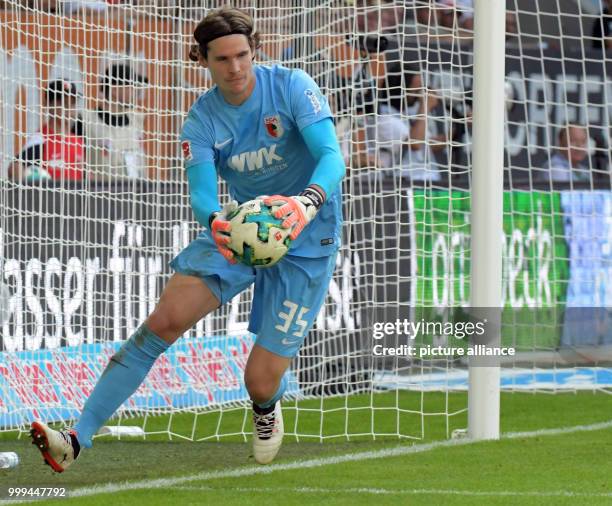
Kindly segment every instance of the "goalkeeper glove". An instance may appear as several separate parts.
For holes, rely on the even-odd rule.
[[[238,206],[236,201],[233,201],[228,204],[226,204],[221,212],[213,212],[209,218],[209,223],[213,239],[219,251],[228,262],[235,264],[234,254],[227,246],[231,240],[230,236],[231,232],[231,224],[227,219],[228,214],[237,208]]]
[[[272,214],[278,219],[284,220],[280,225],[284,228],[291,228],[290,239],[295,240],[307,224],[312,221],[323,204],[325,200],[325,196],[323,191],[314,186],[309,186],[297,196],[288,197],[279,195],[267,196],[263,198],[265,204],[272,207],[279,206]]]

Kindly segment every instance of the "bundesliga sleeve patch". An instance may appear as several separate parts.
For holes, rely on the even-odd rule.
[[[184,160],[189,161],[193,159],[193,157],[191,149],[191,144],[189,140],[184,140],[186,141],[182,141],[181,145],[183,153]]]

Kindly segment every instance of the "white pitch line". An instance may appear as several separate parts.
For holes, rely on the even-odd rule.
[[[467,439],[447,440],[409,446],[401,446],[385,449],[368,451],[349,454],[276,464],[265,466],[247,466],[234,469],[204,472],[191,475],[168,478],[130,482],[119,482],[76,489],[67,493],[68,497],[80,497],[121,492],[133,490],[167,488],[195,481],[208,481],[218,479],[269,474],[280,471],[311,468],[350,462],[393,457],[426,452],[440,448],[460,446],[483,442]],[[612,420],[593,424],[551,429],[544,429],[528,432],[519,432],[503,434],[500,439],[530,438],[542,436],[567,434],[579,432],[602,430],[612,427]],[[0,501],[0,504],[15,504],[19,501]]]
[[[570,434],[570,433],[588,431],[600,430],[612,427],[612,420],[588,425],[579,425],[562,428],[544,429],[540,429],[535,431],[513,432],[506,433],[502,435],[502,439],[514,439],[527,438],[551,435]]]
[[[332,494],[345,493],[383,495],[443,495],[476,496],[545,497],[588,497],[593,498],[606,497],[612,497],[612,493],[588,493],[565,491],[477,491],[454,489],[396,489],[374,488],[344,488],[282,487],[232,487],[231,492],[252,493],[273,493],[280,492],[293,493]],[[181,491],[220,491],[220,487],[202,486],[177,486],[170,489]],[[229,491],[225,487],[224,491]]]

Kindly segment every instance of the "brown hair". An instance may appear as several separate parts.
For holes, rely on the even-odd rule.
[[[254,31],[254,23],[252,18],[242,10],[230,7],[225,7],[212,11],[205,16],[198,24],[194,31],[194,37],[198,44],[191,45],[189,57],[192,61],[197,61],[200,54],[207,59],[208,43],[220,37],[235,34],[241,34],[246,36],[253,52],[260,47],[260,34]]]

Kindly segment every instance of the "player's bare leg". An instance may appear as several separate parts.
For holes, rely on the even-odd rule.
[[[219,301],[204,282],[198,277],[175,273],[170,279],[163,291],[156,307],[144,323],[150,330],[169,344],[173,343],[202,318],[219,307]]]
[[[85,404],[78,423],[73,429],[57,431],[36,420],[32,425],[31,432],[33,443],[41,452],[45,461],[57,472],[62,472],[77,458],[82,446],[88,447],[92,446],[91,438],[124,401],[139,387],[157,358],[162,353],[185,332],[204,316],[218,307],[220,303],[204,282],[198,277],[174,274],[166,286],[155,309],[145,322],[111,359]]]
[[[284,433],[284,428],[280,400],[286,386],[284,374],[291,362],[290,358],[283,357],[273,353],[258,345],[254,345],[245,368],[245,384],[253,403],[253,449],[255,460],[261,464],[268,464],[274,459],[280,448]]]

